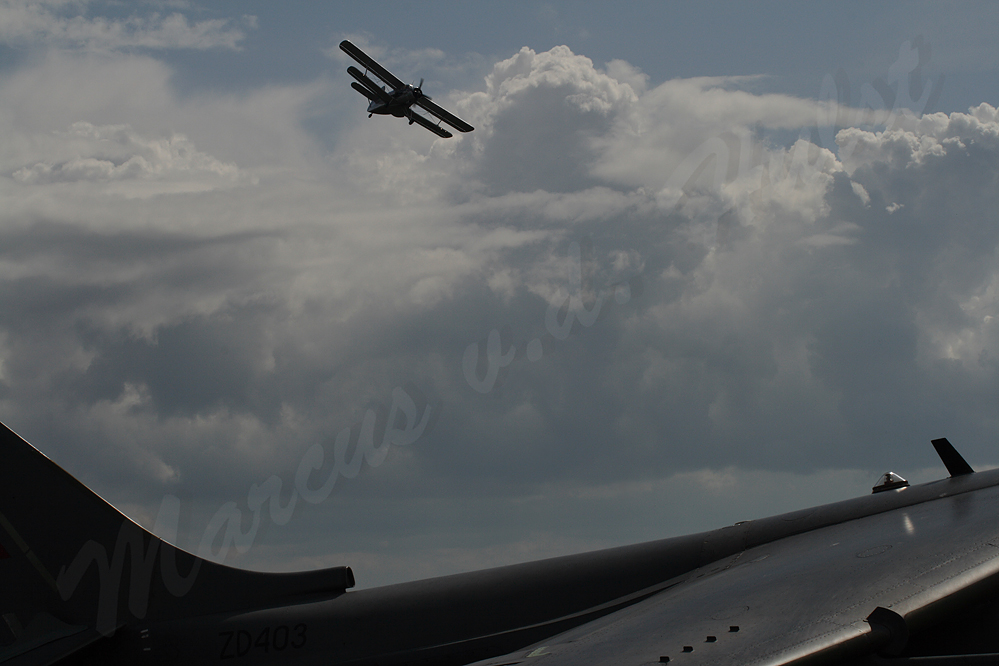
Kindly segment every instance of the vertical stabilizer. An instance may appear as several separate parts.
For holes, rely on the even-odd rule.
[[[4,425],[0,423],[0,666],[18,663],[13,659],[29,650],[33,656],[62,644],[61,654],[140,621],[156,621],[281,605],[309,595],[336,596],[355,584],[349,567],[293,573],[269,573],[240,570],[200,558],[172,545],[140,527]]]
[[[946,437],[932,440],[932,444],[943,462],[951,477],[961,476],[974,473],[973,469],[957,451]]]

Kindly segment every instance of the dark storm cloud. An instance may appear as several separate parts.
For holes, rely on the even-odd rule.
[[[275,238],[277,232],[241,232],[205,238],[191,234],[165,233],[154,229],[145,231],[105,231],[82,229],[69,223],[60,221],[40,221],[25,227],[0,230],[0,259],[28,261],[39,256],[52,256],[62,263],[71,262],[83,266],[102,262],[125,265],[163,258],[214,246],[237,243],[266,237]]]
[[[270,385],[253,378],[260,341],[252,338],[261,331],[253,313],[240,312],[228,313],[223,312],[208,318],[192,319],[155,329],[155,340],[128,338],[115,340],[101,334],[81,335],[84,349],[95,352],[95,357],[77,384],[90,401],[115,400],[121,396],[128,382],[144,385],[150,394],[151,406],[160,417],[191,416],[224,408],[236,412],[253,411],[266,421],[273,421],[279,406],[274,396],[264,392]]]

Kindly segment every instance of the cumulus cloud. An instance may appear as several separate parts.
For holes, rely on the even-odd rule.
[[[810,142],[810,128],[830,110],[819,102],[747,91],[744,79],[674,80],[654,86],[636,67],[616,60],[603,68],[563,46],[541,53],[526,48],[493,65],[482,90],[438,99],[478,128],[473,133],[441,142],[401,121],[357,115],[331,152],[323,152],[299,121],[325,83],[263,89],[237,97],[177,98],[164,65],[143,57],[40,60],[6,78],[0,98],[0,198],[0,415],[89,482],[149,507],[166,491],[199,498],[193,525],[274,473],[290,482],[306,451],[350,427],[355,437],[368,412],[382,429],[395,388],[406,386],[442,410],[431,432],[338,487],[337,501],[314,509],[314,520],[343,529],[338,554],[373,552],[372,534],[412,520],[404,505],[441,518],[426,533],[474,524],[470,498],[493,498],[508,518],[531,497],[558,508],[595,493],[637,511],[642,488],[676,502],[659,484],[670,478],[700,498],[723,496],[751,469],[762,479],[853,479],[905,460],[932,465],[924,440],[942,433],[964,443],[969,458],[986,459],[999,391],[999,305],[996,110],[986,104],[960,114],[900,118],[890,129],[842,128],[835,152]],[[555,534],[561,508],[531,543],[495,549],[493,562],[626,539],[583,526],[574,535]],[[53,99],[55,85],[32,90],[29,80],[59,81],[70,71],[81,89],[99,85],[103,95]],[[433,556],[467,562],[466,545]],[[163,186],[143,198],[121,196],[151,183]],[[805,131],[792,143],[775,140],[789,129]],[[315,521],[289,531],[305,540]]]
[[[465,150],[475,150],[481,183],[490,189],[493,177],[504,180],[498,188],[554,191],[604,183],[617,187],[682,188],[708,152],[718,152],[710,144],[723,142],[725,154],[710,167],[725,172],[749,165],[761,147],[751,135],[761,129],[801,128],[823,123],[849,111],[834,104],[775,94],[755,94],[739,89],[757,77],[708,77],[672,80],[648,90],[646,76],[626,62],[612,61],[604,71],[594,67],[592,61],[561,46],[541,54],[525,47],[515,57],[497,63],[486,79],[486,90],[459,100],[462,109],[480,130],[466,138]]]
[[[210,155],[197,150],[185,136],[176,134],[168,138],[150,139],[139,135],[126,125],[95,126],[85,121],[75,122],[61,142],[73,154],[60,161],[45,161],[22,167],[12,172],[13,180],[23,184],[35,184],[84,181],[95,183],[136,180],[169,183],[168,191],[197,191],[238,182],[240,178],[239,170],[234,164],[221,162]]]
[[[634,250],[657,299],[641,303],[642,314],[622,328],[606,322],[617,348],[631,352],[605,364],[579,350],[596,368],[560,367],[573,386],[592,386],[581,377],[628,388],[594,410],[590,399],[560,384],[545,391],[565,399],[540,411],[548,429],[577,435],[573,456],[603,456],[585,442],[614,441],[629,450],[643,450],[664,465],[707,460],[711,451],[739,456],[744,464],[835,464],[843,449],[889,431],[893,441],[920,439],[930,419],[943,419],[947,428],[968,427],[939,381],[940,351],[927,354],[929,297],[915,295],[931,283],[915,267],[938,265],[940,277],[961,270],[931,238],[953,240],[959,226],[971,225],[986,242],[975,250],[982,266],[972,289],[987,292],[994,270],[993,206],[987,185],[995,171],[989,134],[996,127],[987,105],[945,121],[937,116],[899,116],[894,128],[880,133],[848,127],[838,135],[839,155],[802,139],[785,149],[767,142],[765,128],[808,127],[833,114],[820,103],[778,95],[753,95],[724,80],[673,81],[648,91],[633,71],[616,66],[624,81],[594,67],[589,60],[562,48],[539,54],[527,49],[495,66],[482,91],[457,102],[482,132],[463,139],[446,157],[461,165],[462,184],[456,186],[465,221],[489,228],[506,225],[547,230],[550,241],[519,252],[515,269],[507,264],[494,280],[509,298],[513,283],[551,303],[569,274],[565,262],[571,237],[589,236],[607,263],[614,254]],[[979,407],[995,395],[988,360],[996,353],[990,342],[971,335],[964,366],[952,365]],[[976,209],[959,224],[937,222],[941,210]],[[930,395],[939,397],[908,423],[898,414]],[[514,312],[495,314],[496,324],[531,326]],[[900,213],[920,207],[920,225],[902,228]],[[521,393],[506,413],[515,421],[529,397]],[[824,443],[795,450],[795,443],[814,439],[818,431]],[[979,438],[992,423],[987,417],[971,428]],[[759,437],[759,445],[741,441],[746,426]],[[607,285],[629,276],[593,273]],[[698,442],[697,446],[666,445],[666,441]],[[518,342],[522,351],[531,338],[526,331]]]

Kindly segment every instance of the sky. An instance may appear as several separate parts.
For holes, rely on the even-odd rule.
[[[186,549],[235,566],[276,571],[350,565],[361,588],[684,534],[863,494],[889,469],[917,483],[946,475],[928,441],[946,435],[977,469],[999,465],[999,53],[995,4],[597,3],[0,2],[0,420],[139,523]],[[476,128],[447,140],[395,118],[367,117],[364,99],[350,88],[343,38],[352,42]]]

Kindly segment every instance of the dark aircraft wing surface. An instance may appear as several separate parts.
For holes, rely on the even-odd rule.
[[[378,99],[378,96],[374,93],[368,88],[362,85],[355,81],[351,83],[352,88],[366,97],[370,100]]]
[[[360,92],[370,99],[377,99],[384,103],[389,103],[392,97],[387,93],[373,81],[355,67],[351,66],[346,71],[358,81],[352,83],[352,87]]]
[[[377,62],[348,40],[345,40],[340,43],[340,48],[351,57],[369,71],[373,73],[393,89],[405,87],[405,84]]]
[[[945,497],[800,534],[749,549],[676,578],[668,588],[639,603],[504,657],[479,662],[480,666],[540,662],[547,666],[669,663],[674,666],[727,665],[820,663],[852,663],[852,659],[879,652],[888,654],[905,644],[909,632],[940,622],[951,613],[995,592],[999,584],[999,489],[993,487],[969,493]],[[947,493],[948,481],[942,481],[940,494]],[[728,529],[749,529],[749,524]]]
[[[464,132],[471,132],[474,128],[470,125],[433,102],[428,97],[420,97],[415,103],[438,118],[447,123],[459,131]]]
[[[692,535],[352,592],[354,577],[348,566],[294,573],[264,573],[234,569],[181,550],[135,524],[12,431],[0,423],[0,666],[79,666],[87,662],[115,666],[161,663],[207,666],[231,659],[233,664],[319,666],[334,664],[467,664],[495,666],[726,665],[975,666],[999,662],[999,470],[975,472],[945,440],[934,442],[952,477],[912,487],[876,488],[871,495]]]
[[[443,138],[449,138],[453,136],[451,133],[428,119],[414,112],[411,112],[410,118],[416,123],[424,127]]]

